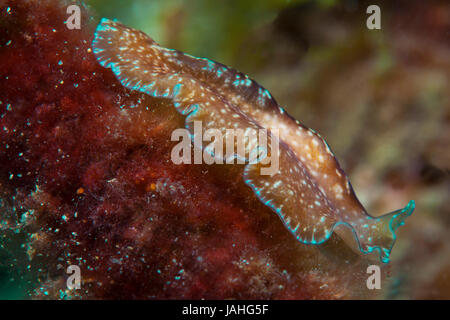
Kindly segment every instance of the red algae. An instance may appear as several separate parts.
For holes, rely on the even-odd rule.
[[[197,165],[174,165],[169,158],[174,142],[169,141],[172,130],[183,127],[184,119],[174,109],[171,101],[131,92],[120,85],[111,71],[103,68],[97,63],[90,46],[96,24],[88,11],[82,11],[81,30],[68,30],[65,25],[67,1],[7,1],[0,6],[0,114],[0,181],[2,236],[9,251],[14,249],[13,234],[22,234],[26,256],[17,254],[15,265],[29,282],[29,294],[31,298],[160,299],[307,299],[376,298],[378,294],[366,288],[366,268],[370,263],[357,256],[334,235],[326,245],[310,246],[299,243],[287,233],[280,219],[260,202],[242,179],[243,166]],[[82,277],[81,289],[69,290],[66,285],[68,265],[79,265]]]

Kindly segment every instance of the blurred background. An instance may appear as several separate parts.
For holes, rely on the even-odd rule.
[[[321,133],[333,150],[350,179],[359,198],[372,215],[380,215],[405,206],[413,198],[417,205],[415,213],[399,231],[399,239],[393,252],[393,286],[386,298],[450,298],[450,107],[449,103],[450,47],[450,6],[448,1],[431,1],[281,0],[169,0],[93,0],[87,2],[101,17],[116,18],[125,24],[144,31],[164,46],[221,62],[244,72],[268,89],[278,101],[297,119]],[[367,6],[375,4],[381,8],[381,30],[370,30],[366,28]]]
[[[280,0],[188,0],[93,0],[88,2],[101,17],[116,18],[127,25],[143,30],[164,46],[215,60],[239,69],[270,90],[275,98],[297,119],[321,133],[332,148],[351,181],[358,197],[372,215],[380,215],[405,206],[413,198],[418,206],[401,231],[392,258],[394,282],[386,298],[450,298],[450,107],[449,103],[450,47],[450,5],[448,1],[432,1]],[[375,4],[381,8],[381,30],[370,30],[366,28],[367,6]]]
[[[85,2],[101,17],[115,18],[127,25],[144,31],[163,46],[180,50],[199,57],[207,57],[233,67],[247,74],[269,90],[281,105],[298,120],[317,131],[325,138],[349,177],[360,200],[372,215],[379,215],[404,207],[411,198],[416,201],[416,210],[399,231],[397,243],[392,255],[392,286],[384,298],[395,299],[450,299],[450,98],[450,6],[448,1],[398,0],[378,1],[334,0],[187,0],[91,0]],[[381,30],[368,30],[366,7],[376,3],[381,9]]]

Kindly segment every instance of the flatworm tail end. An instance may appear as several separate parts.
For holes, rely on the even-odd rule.
[[[377,250],[379,253],[381,261],[385,263],[389,262],[391,251],[395,242],[397,237],[396,234],[397,229],[404,224],[405,219],[412,214],[415,208],[415,203],[412,199],[406,207],[392,212],[376,218],[368,217],[368,220],[354,228],[356,233],[361,251],[366,254],[373,252]]]
[[[111,68],[114,73],[123,86],[135,90],[139,90],[148,85],[153,81],[155,77],[165,73],[169,70],[160,57],[159,46],[154,41],[141,31],[129,28],[117,22],[103,18],[97,26],[92,43],[93,51],[99,63],[106,68]]]

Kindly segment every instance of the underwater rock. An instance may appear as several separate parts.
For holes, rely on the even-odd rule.
[[[321,246],[304,245],[291,236],[277,216],[259,200],[242,179],[244,165],[174,165],[169,156],[175,143],[169,139],[173,130],[184,126],[184,117],[177,113],[170,99],[156,98],[143,93],[133,92],[122,86],[113,73],[98,63],[91,48],[96,23],[86,9],[82,8],[81,30],[69,30],[64,23],[68,1],[5,1],[0,8],[1,21],[0,36],[0,136],[0,174],[2,247],[26,284],[26,289],[32,298],[159,299],[181,298],[250,299],[308,299],[375,298],[379,293],[366,288],[368,261],[356,255],[335,234]],[[81,270],[81,289],[68,290],[66,268],[76,264]]]

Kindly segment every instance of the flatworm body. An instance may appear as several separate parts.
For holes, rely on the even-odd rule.
[[[396,229],[403,224],[406,217],[412,214],[415,205],[413,200],[404,208],[380,217],[371,217],[358,200],[347,178],[326,142],[315,132],[294,119],[281,108],[269,92],[247,76],[222,64],[206,59],[194,57],[175,50],[163,48],[142,32],[103,18],[96,30],[92,46],[99,63],[106,68],[111,68],[122,85],[132,90],[140,91],[155,97],[171,99],[177,111],[186,116],[186,127],[191,133],[192,141],[197,141],[193,127],[194,121],[201,121],[203,132],[209,129],[219,129],[227,140],[228,129],[267,129],[267,152],[269,155],[273,143],[278,144],[279,170],[271,175],[260,174],[265,166],[262,161],[246,164],[244,172],[244,182],[252,188],[259,199],[279,216],[286,227],[298,241],[307,244],[320,244],[327,240],[335,230],[351,247],[365,254],[378,250],[381,261],[387,263],[396,237]],[[251,151],[262,147],[255,138],[245,142],[245,155],[246,161]],[[348,237],[348,229],[352,229],[354,237]],[[206,148],[201,141],[196,147]],[[340,224],[349,228],[337,228]]]

